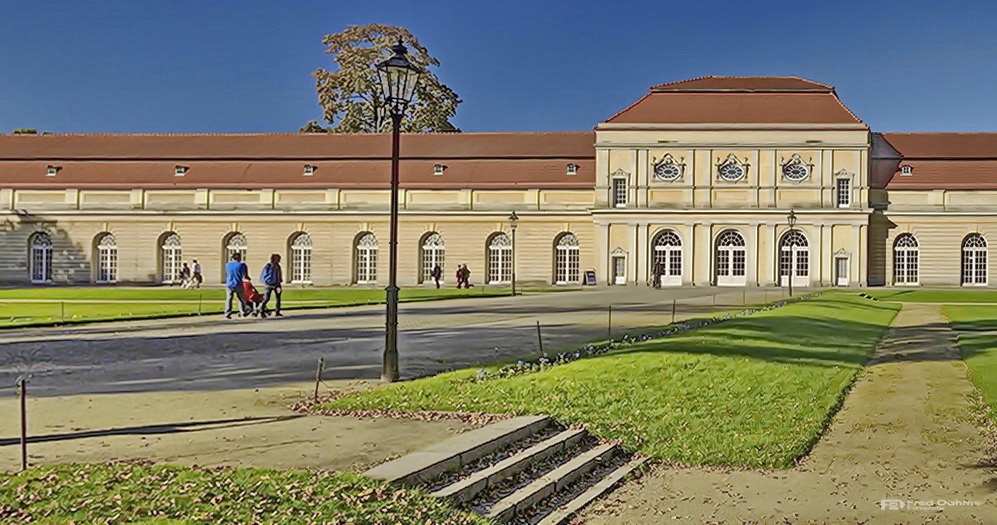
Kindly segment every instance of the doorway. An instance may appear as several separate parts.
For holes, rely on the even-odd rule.
[[[611,260],[612,276],[612,283],[616,285],[626,285],[626,256],[613,256]]]
[[[849,282],[849,259],[846,257],[836,257],[834,266],[835,270],[835,285],[842,287],[848,286]]]

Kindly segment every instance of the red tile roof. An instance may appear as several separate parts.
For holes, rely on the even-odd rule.
[[[848,125],[856,129],[866,129],[864,123],[845,107],[833,93],[786,92],[782,93],[766,92],[701,92],[652,92],[605,122],[613,124],[765,124],[769,125],[788,124],[834,125]]]
[[[992,190],[997,189],[997,133],[948,133],[931,132],[927,133],[881,133],[882,137],[900,154],[901,158],[886,162],[892,172],[886,185],[886,189],[897,190]],[[910,175],[902,175],[901,167],[906,165],[912,168]]]
[[[997,190],[997,160],[901,160],[898,166],[909,165],[913,168],[910,175],[902,175],[898,168],[885,187],[890,190],[936,190]]]
[[[390,154],[390,137],[385,134],[315,134],[276,133],[272,134],[69,134],[47,135],[0,135],[0,159],[189,159],[285,159],[292,160],[362,158],[387,158]],[[402,134],[401,155],[411,158],[581,158],[594,157],[594,134],[590,132],[559,132],[555,133],[444,133]]]
[[[925,132],[923,133],[882,133],[881,136],[885,139],[905,158],[934,158],[997,159],[997,133],[955,133]]]
[[[389,183],[390,138],[386,135],[282,134],[212,135],[0,135],[0,187],[51,188],[387,188]],[[405,134],[401,140],[401,184],[407,188],[593,188],[595,179],[594,133],[590,132],[564,133],[501,133]],[[183,177],[175,176],[175,165],[191,166]],[[303,176],[304,164],[318,166],[313,176]],[[48,164],[62,167],[55,176],[45,176]],[[579,164],[577,175],[567,175],[567,164]],[[433,174],[436,163],[447,166],[442,176]]]
[[[662,84],[650,88],[652,92],[673,91],[693,92],[698,91],[745,91],[768,92],[833,92],[833,87],[828,85],[794,76],[776,76],[770,77],[748,76],[716,76],[712,75]]]

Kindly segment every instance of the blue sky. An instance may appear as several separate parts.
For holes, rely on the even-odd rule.
[[[317,1],[79,1],[3,0],[0,4],[0,133],[27,126],[55,132],[248,132],[295,131],[308,120],[320,118],[311,71],[331,65],[320,39],[351,24],[386,23],[408,27],[443,64],[435,72],[463,98],[455,123],[466,131],[538,131],[587,130],[641,96],[649,85],[709,74],[754,75],[797,75],[835,85],[842,100],[876,131],[997,131],[997,31],[997,2],[840,0],[835,2],[698,1],[594,2],[506,1],[502,2],[353,0]]]

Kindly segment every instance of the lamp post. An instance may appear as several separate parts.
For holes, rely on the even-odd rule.
[[[385,381],[393,382],[399,380],[399,371],[397,341],[398,316],[397,253],[399,202],[399,161],[400,123],[413,96],[420,71],[408,61],[406,55],[408,51],[400,40],[391,49],[394,55],[380,63],[376,67],[383,98],[383,107],[376,107],[375,111],[385,111],[392,119],[391,195],[389,253],[389,284],[386,289],[386,321],[385,346],[381,378]]]
[[[789,226],[788,234],[789,238],[789,267],[788,286],[789,296],[792,297],[793,293],[792,289],[794,276],[796,268],[795,239],[793,235],[794,228],[797,221],[795,210],[791,209],[787,218]]]
[[[512,234],[511,265],[511,295],[516,297],[516,230],[518,225],[519,217],[514,210],[508,218]]]

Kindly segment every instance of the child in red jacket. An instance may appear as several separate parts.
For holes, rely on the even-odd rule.
[[[260,315],[263,296],[250,281],[243,281],[243,291],[245,300],[252,307],[252,315],[256,316]]]

